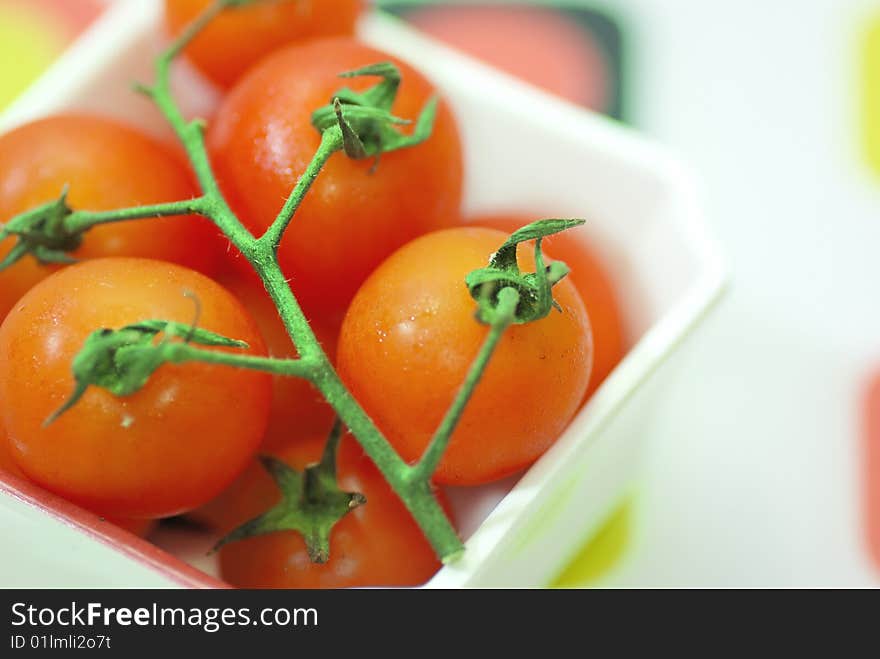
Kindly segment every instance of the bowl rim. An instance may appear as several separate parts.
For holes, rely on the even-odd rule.
[[[418,52],[435,66],[451,67],[459,75],[464,71],[480,91],[523,100],[531,112],[574,132],[589,136],[592,147],[612,151],[634,165],[656,173],[665,187],[674,193],[678,211],[673,218],[693,253],[698,256],[699,272],[680,299],[660,316],[628,350],[626,356],[571,422],[569,427],[582,425],[577,442],[568,440],[579,451],[586,451],[630,398],[690,333],[719,300],[727,285],[727,270],[716,243],[710,236],[700,207],[694,175],[672,153],[619,122],[574,105],[428,38],[395,17],[374,10],[362,22],[360,34],[370,44],[393,35],[394,51]],[[64,105],[103,70],[101,64],[140,35],[155,28],[161,18],[160,3],[137,0],[116,0],[26,92],[0,115],[0,133]],[[103,543],[156,572],[176,586],[218,588],[229,586],[150,543],[102,522],[100,517],[16,477],[0,476],[0,498],[6,495],[48,514],[50,518],[75,527],[93,540]],[[491,561],[507,537],[527,521],[542,499],[536,486],[563,469],[567,452],[557,444],[531,466],[483,521],[467,542],[463,559],[442,568],[425,586],[430,587],[457,587],[471,584],[487,561]]]

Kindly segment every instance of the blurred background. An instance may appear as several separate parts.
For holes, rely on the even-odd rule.
[[[652,419],[646,463],[639,488],[558,580],[558,585],[649,586],[880,586],[880,392],[872,406],[867,395],[880,367],[880,0],[591,0],[501,1],[381,0],[377,3],[434,36],[569,100],[633,126],[676,150],[700,178],[707,219],[728,260],[733,284],[718,308],[680,350],[665,405]],[[36,78],[101,10],[102,0],[0,0],[0,110]]]

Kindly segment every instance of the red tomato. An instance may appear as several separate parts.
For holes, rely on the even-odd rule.
[[[0,136],[0,223],[24,211],[58,198],[66,183],[70,186],[68,202],[73,209],[98,211],[188,199],[198,194],[187,168],[170,149],[133,129],[104,118],[75,115],[60,115],[33,122]],[[141,220],[103,225],[88,231],[81,247],[73,254],[77,260],[108,256],[134,256],[175,262],[212,275],[220,264],[222,242],[217,238],[218,232],[207,219],[191,216]],[[58,266],[41,266],[29,255],[0,274],[0,322],[19,298],[38,282],[56,270]],[[14,239],[0,241],[0,260],[12,249]]]
[[[375,467],[351,438],[345,437],[340,447],[337,466],[340,487],[346,491],[361,492],[368,502],[344,516],[333,528],[330,538],[330,560],[323,565],[310,562],[302,536],[292,531],[277,532],[227,544],[220,549],[221,577],[234,586],[245,588],[325,588],[387,586],[413,586],[423,584],[441,567],[431,548],[407,510]],[[266,511],[280,500],[280,492],[261,465],[254,464],[221,499],[226,507],[215,509],[214,519],[221,529],[228,531]],[[293,468],[300,470],[320,460],[325,440],[319,436],[290,444],[277,455]]]
[[[489,330],[474,320],[476,306],[464,283],[466,274],[487,264],[489,256],[503,244],[508,234],[486,228],[456,228],[421,237],[396,252],[371,275],[353,300],[341,329],[338,353],[338,369],[354,395],[406,461],[419,459],[460,387]],[[563,309],[535,322],[513,326],[505,332],[461,420],[435,476],[437,482],[461,485],[479,484],[504,477],[530,464],[556,440],[579,406],[589,381],[593,349],[589,321],[580,297],[571,283],[563,279],[554,289],[554,296]],[[519,251],[523,270],[535,268],[527,246]]]
[[[216,17],[188,47],[185,52],[198,69],[219,86],[229,87],[257,62],[273,51],[283,46],[317,37],[353,34],[356,21],[363,7],[363,0],[276,0],[272,2],[257,2],[250,6],[228,10]],[[165,0],[166,24],[170,34],[177,35],[215,0]]]
[[[75,387],[70,365],[89,334],[99,328],[119,328],[148,318],[190,323],[195,317],[194,296],[200,301],[199,327],[248,342],[251,354],[265,354],[265,347],[253,320],[230,293],[202,275],[174,264],[138,259],[96,259],[64,269],[38,284],[17,305],[0,328],[0,422],[9,436],[14,460],[30,479],[49,490],[102,515],[145,518],[162,517],[189,510],[213,498],[240,473],[259,446],[268,419],[272,380],[267,374],[199,363],[161,366],[142,389],[131,396],[119,397],[92,386],[77,405],[46,428],[43,422],[68,399]]]
[[[618,296],[613,283],[600,257],[590,245],[570,230],[546,238],[543,244],[553,257],[566,263],[571,269],[568,279],[574,284],[582,299],[589,315],[594,344],[593,368],[585,399],[590,397],[626,354],[626,332]],[[467,224],[499,229],[509,234],[535,219],[522,216],[501,215],[497,216],[481,216],[470,219]]]
[[[10,452],[8,439],[0,426],[0,479],[4,473],[13,475],[22,478],[27,478],[21,470],[15,462]],[[152,531],[155,526],[155,520],[119,518],[107,518],[107,521],[127,530],[132,533],[141,537],[146,537]]]
[[[9,441],[3,429],[0,425],[0,477],[3,474],[11,474],[18,477],[24,478],[25,476],[13,459],[9,447]]]
[[[274,376],[273,381],[273,391],[271,413],[263,444],[263,450],[272,450],[305,436],[326,436],[332,427],[335,413],[320,393],[306,380],[292,377]],[[228,274],[220,277],[219,282],[237,297],[255,320],[267,345],[270,357],[294,359],[299,356],[280,318],[276,307],[258,279],[238,274]],[[312,323],[312,329],[330,358],[334,359],[339,327],[322,324]]]
[[[332,156],[299,210],[281,244],[279,258],[298,298],[313,315],[341,314],[365,277],[389,254],[413,238],[433,230],[453,225],[458,221],[462,186],[462,155],[456,125],[448,106],[441,102],[432,136],[424,144],[383,155],[374,172],[374,161],[354,161],[340,152]],[[402,69],[403,81],[393,111],[399,117],[415,119],[434,92],[432,85],[415,70],[384,53],[344,38],[322,40],[276,52],[251,71],[227,96],[209,129],[208,140],[221,186],[243,221],[258,234],[271,224],[319,145],[320,135],[309,122],[313,111],[327,104],[335,92],[346,85],[360,91],[376,83],[376,78],[340,79],[338,73],[393,59]]]

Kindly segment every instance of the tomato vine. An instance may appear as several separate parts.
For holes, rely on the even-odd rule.
[[[279,265],[277,249],[300,204],[330,156],[340,151],[352,158],[377,158],[390,151],[414,146],[431,136],[437,99],[427,102],[410,133],[402,133],[397,127],[410,122],[390,114],[401,76],[394,64],[382,63],[340,75],[378,77],[380,82],[360,94],[343,87],[328,105],[315,111],[312,122],[322,135],[320,146],[275,219],[262,236],[253,235],[235,215],[220,190],[206,149],[203,121],[185,119],[170,90],[170,72],[173,61],[213,18],[226,9],[261,0],[216,0],[156,58],[154,85],[136,87],[155,102],[185,149],[203,194],[197,198],[165,204],[100,212],[69,209],[64,192],[57,200],[12,219],[0,228],[0,241],[11,236],[19,240],[0,268],[8,267],[28,254],[42,261],[65,261],[90,227],[110,222],[192,213],[209,218],[253,266],[275,305],[300,358],[294,359],[263,358],[202,348],[197,345],[237,347],[232,341],[154,320],[115,330],[96,330],[75,360],[76,393],[60,413],[68,409],[88,386],[101,386],[121,396],[134,392],[161,364],[201,361],[307,379],[321,392],[406,506],[440,558],[447,563],[461,554],[464,546],[433,492],[431,479],[466,406],[505,330],[513,323],[531,322],[547,315],[553,306],[551,287],[568,272],[564,265],[556,262],[545,268],[541,250],[541,238],[582,223],[577,220],[542,220],[515,233],[494,255],[488,266],[469,275],[467,284],[478,306],[477,320],[489,326],[487,336],[457,395],[420,460],[411,465],[404,461],[346,388],[319,343]],[[336,473],[326,462],[334,458],[339,432],[338,424],[327,445],[331,447],[314,473],[320,476],[315,496],[334,496],[330,518],[319,522],[296,511],[298,492],[307,476],[281,469],[277,463],[263,461],[279,485],[285,484],[285,509],[274,509],[237,533],[242,536],[280,524],[314,536],[315,556],[326,561],[327,539],[334,522],[361,500],[326,484]],[[536,240],[536,273],[521,273],[516,262],[516,245],[526,240]]]

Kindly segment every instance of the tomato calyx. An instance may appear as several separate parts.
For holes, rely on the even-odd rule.
[[[315,111],[312,116],[312,124],[322,134],[329,130],[340,131],[342,150],[352,159],[378,158],[381,154],[417,145],[428,139],[432,133],[438,106],[438,99],[435,95],[426,103],[409,134],[400,132],[397,127],[412,124],[412,121],[394,116],[391,109],[396,98],[401,80],[400,70],[392,62],[382,62],[340,74],[344,78],[367,76],[381,77],[381,81],[364,92],[358,93],[347,87],[342,88],[335,93],[331,103]]]
[[[58,198],[15,217],[4,225],[0,225],[0,242],[12,236],[17,237],[17,243],[0,263],[0,271],[13,265],[29,253],[42,264],[54,263],[69,264],[76,261],[67,253],[77,249],[82,242],[83,231],[69,231],[65,225],[65,220],[74,212],[67,203],[68,186],[65,186]]]
[[[247,349],[249,344],[191,325],[161,320],[147,320],[118,329],[99,329],[89,335],[80,351],[73,360],[72,369],[76,385],[74,391],[68,400],[46,420],[45,425],[49,425],[79,402],[90,386],[100,387],[120,397],[132,395],[144,387],[153,373],[161,366],[170,361],[179,361],[172,351],[180,342],[205,346]]]
[[[295,531],[303,537],[311,562],[320,564],[325,563],[330,559],[330,535],[335,524],[351,511],[366,503],[366,498],[362,493],[344,491],[337,486],[336,459],[338,447],[342,434],[342,423],[337,419],[327,441],[321,461],[307,467],[301,472],[291,468],[286,463],[272,456],[261,456],[260,460],[282,494],[281,501],[266,512],[236,528],[218,542],[214,551],[229,543],[260,535],[284,531]]]
[[[514,232],[490,258],[489,266],[470,272],[465,280],[471,295],[478,303],[477,319],[482,323],[494,325],[498,314],[500,292],[507,288],[513,288],[520,294],[513,321],[514,324],[524,324],[546,317],[554,307],[560,310],[552,295],[552,287],[564,278],[570,271],[565,263],[557,261],[545,266],[542,245],[543,238],[584,224],[584,219],[544,219],[529,224]],[[536,273],[524,273],[520,270],[517,258],[517,247],[520,243],[535,240],[535,255]]]
[[[353,95],[332,104],[332,123],[322,133],[321,146],[295,186],[281,212],[262,236],[256,238],[227,203],[213,170],[201,120],[188,120],[171,90],[172,64],[195,38],[226,8],[244,4],[244,0],[213,0],[154,60],[154,84],[136,88],[153,102],[183,147],[202,194],[198,197],[169,203],[97,212],[65,211],[64,227],[69,231],[120,221],[192,214],[202,215],[212,222],[247,259],[264,283],[301,357],[297,359],[278,359],[220,349],[200,349],[189,343],[196,340],[187,327],[182,341],[155,341],[156,333],[127,332],[121,337],[110,330],[96,332],[90,349],[79,355],[75,392],[68,402],[44,423],[50,423],[81,400],[91,385],[115,388],[121,395],[137,392],[161,364],[195,361],[309,379],[343,418],[362,447],[409,510],[439,558],[449,562],[462,553],[463,544],[437,497],[426,483],[413,483],[411,468],[395,450],[338,377],[302,311],[276,256],[282,237],[309,188],[331,155],[341,149],[354,156],[366,157],[420,143],[433,133],[437,100],[426,102],[412,131],[398,132],[387,98],[397,91],[388,72],[382,77],[386,85],[371,98],[357,100]],[[120,425],[128,429],[136,420],[125,415]],[[130,403],[137,405],[143,397],[149,403],[148,391]],[[40,249],[45,258],[63,258]],[[19,260],[24,253],[19,247],[13,257]]]

